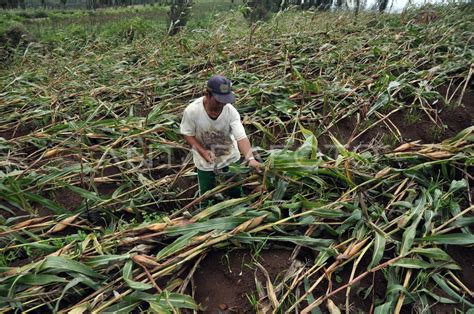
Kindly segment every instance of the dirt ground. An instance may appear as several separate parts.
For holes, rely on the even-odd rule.
[[[195,292],[195,299],[201,306],[204,313],[257,313],[250,302],[251,296],[257,296],[255,278],[256,276],[265,287],[265,278],[253,263],[252,252],[245,250],[237,250],[229,252],[216,251],[209,254],[201,263],[194,276]],[[381,273],[377,273],[373,276],[369,276],[352,287],[350,298],[351,310],[362,312],[369,312],[374,297],[381,297],[385,294],[386,282]],[[276,249],[262,251],[258,256],[258,261],[268,272],[272,281],[275,286],[291,264],[291,250]],[[334,290],[348,282],[351,270],[347,268],[333,275],[331,288]],[[324,296],[329,288],[325,279],[322,284],[313,291],[314,298]],[[334,296],[331,300],[342,309],[346,301],[345,290]],[[369,261],[359,266],[359,274],[362,268],[366,268]],[[363,294],[374,285],[367,298]],[[327,314],[327,306],[323,305],[319,308]],[[308,304],[303,302],[302,307]],[[302,261],[300,265],[306,264]],[[300,256],[299,260],[304,260]]]
[[[202,313],[256,313],[256,309],[252,305],[250,301],[252,296],[257,297],[255,277],[265,286],[265,278],[260,270],[255,265],[252,251],[247,250],[235,250],[230,252],[222,251],[214,251],[208,254],[200,264],[194,276],[195,298],[202,308]],[[374,310],[371,306],[378,299],[382,299],[385,295],[387,282],[382,273],[379,271],[362,279],[351,287],[349,301],[351,313],[368,313]],[[278,283],[291,264],[291,250],[281,249],[262,250],[257,259],[262,266],[267,270],[274,285]],[[459,279],[472,291],[474,287],[474,252],[466,252],[465,248],[450,246],[447,251],[458,264],[462,267],[463,271]],[[332,275],[330,292],[346,284],[350,279],[352,267],[348,266]],[[346,307],[346,288],[330,299],[342,310]],[[431,309],[432,313],[452,313],[455,309],[452,305],[437,303]],[[314,299],[327,294],[329,288],[325,279],[313,292]],[[356,275],[363,273],[367,268],[371,257],[362,259],[356,271]],[[413,313],[417,311],[416,304],[407,304],[402,309],[402,313]],[[441,289],[433,286],[433,291],[439,295],[447,297]],[[308,266],[307,262],[312,260],[299,256],[302,265]],[[324,303],[319,309],[324,313],[329,313]],[[456,309],[463,311],[457,304]],[[314,282],[316,278],[312,278],[310,282]],[[302,307],[306,306],[306,303],[302,303]]]
[[[429,106],[433,109],[429,111],[431,118],[424,111],[410,113],[407,109],[396,112],[389,116],[385,123],[380,123],[369,129],[360,136],[351,139],[351,135],[356,135],[364,129],[361,125],[357,125],[355,116],[346,118],[340,121],[329,130],[343,145],[351,141],[351,149],[374,147],[389,149],[390,147],[398,144],[404,142],[419,140],[423,143],[427,143],[438,142],[454,136],[466,128],[474,125],[474,88],[466,88],[461,100],[460,98],[460,91],[453,96],[449,105],[446,102],[446,94],[450,99],[452,91],[448,92],[448,86],[440,86],[437,91],[444,97],[436,103],[435,101]],[[324,152],[328,153],[333,144],[328,135],[323,135],[319,140],[320,149]],[[394,133],[399,137],[401,137],[400,141],[394,141],[395,135],[390,135]],[[407,105],[411,102],[407,99]],[[431,120],[436,120],[436,124]]]
[[[226,252],[218,251],[209,253],[206,258],[202,261],[194,276],[195,287],[196,291],[195,299],[203,307],[203,313],[255,313],[248,299],[252,294],[256,296],[255,279],[255,274],[264,285],[265,283],[264,278],[261,271],[256,272],[256,268],[252,260],[252,253],[247,250],[234,250],[236,251]],[[272,281],[287,270],[291,263],[290,257],[292,252],[288,250],[272,250],[270,251],[262,251],[259,257],[259,261],[263,267],[267,270]]]

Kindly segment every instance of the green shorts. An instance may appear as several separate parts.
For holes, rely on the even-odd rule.
[[[198,175],[199,190],[199,194],[202,195],[206,192],[213,189],[217,186],[217,177],[220,174],[217,174],[213,171],[204,171],[198,169],[197,173]],[[234,198],[241,197],[243,193],[242,190],[242,186],[239,185],[229,189],[224,192],[227,196]],[[219,171],[226,173],[230,170],[228,166],[221,169]],[[239,180],[239,176],[237,175],[231,180],[235,182]]]

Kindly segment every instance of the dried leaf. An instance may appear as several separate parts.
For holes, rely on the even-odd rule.
[[[408,142],[410,143],[405,143],[401,145],[395,149],[394,148],[394,152],[403,152],[408,150],[417,145],[420,141],[418,140],[419,141]]]
[[[57,148],[54,148],[46,150],[43,156],[44,158],[48,158],[56,156],[61,150],[62,152],[62,149]]]
[[[433,159],[442,159],[451,157],[453,154],[449,152],[445,151],[435,151],[437,152],[427,153],[424,155],[426,156]]]
[[[145,255],[136,255],[132,257],[132,260],[138,264],[152,268],[153,267],[160,266],[161,264],[157,262],[155,258]]]
[[[45,220],[50,217],[38,217],[40,218],[35,218],[24,221],[17,224],[12,227],[12,229],[20,229],[36,223],[41,222]]]
[[[155,223],[145,227],[149,230],[155,232],[161,231],[165,229],[168,224],[166,223]]]
[[[340,310],[334,303],[331,299],[327,299],[327,308],[329,313],[332,314],[341,314],[341,312]]]
[[[385,167],[385,168],[376,173],[375,178],[379,178],[384,176],[389,173],[390,173],[391,169],[390,167]]]
[[[48,231],[48,233],[52,233],[59,232],[67,228],[80,214],[77,214],[66,218],[60,222],[58,223],[52,228]]]

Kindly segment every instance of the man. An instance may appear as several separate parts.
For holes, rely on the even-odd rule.
[[[249,166],[259,171],[259,163],[254,158],[249,140],[247,137],[238,112],[232,104],[236,101],[231,89],[231,82],[223,76],[212,76],[207,83],[207,88],[203,96],[195,100],[185,109],[180,127],[180,132],[192,148],[193,158],[194,163],[198,170],[199,191],[201,195],[215,187],[217,172],[228,172],[228,166],[239,161],[242,154]],[[232,197],[239,197],[242,193],[241,187],[228,189],[227,194]]]

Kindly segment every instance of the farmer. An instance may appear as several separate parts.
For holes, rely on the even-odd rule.
[[[249,166],[259,171],[260,163],[254,159],[249,139],[247,137],[238,112],[232,104],[235,100],[235,96],[231,90],[231,82],[226,77],[215,75],[208,80],[204,96],[194,100],[184,111],[180,127],[180,132],[192,148],[193,158],[194,163],[198,170],[199,194],[203,194],[216,186],[216,175],[227,172],[230,165],[239,161],[242,154]],[[232,197],[240,197],[243,189],[239,186],[227,190],[227,194]]]

